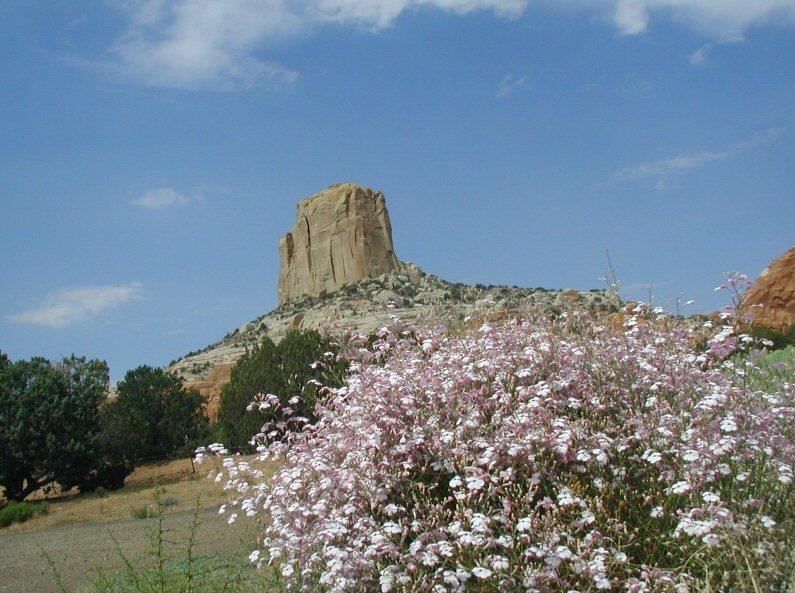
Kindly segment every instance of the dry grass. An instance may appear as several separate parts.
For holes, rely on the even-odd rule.
[[[116,491],[100,491],[89,494],[80,494],[75,491],[64,493],[36,493],[27,499],[32,502],[47,501],[49,505],[49,513],[35,517],[22,524],[16,524],[4,529],[5,533],[33,531],[53,526],[89,522],[108,522],[132,518],[134,511],[153,505],[158,486],[163,497],[167,497],[170,503],[166,510],[168,514],[195,509],[196,501],[200,496],[201,508],[217,507],[227,501],[228,495],[222,490],[222,486],[206,476],[210,471],[220,467],[220,462],[216,460],[197,465],[194,472],[189,458],[165,462],[150,464],[139,467],[126,479],[124,488]]]

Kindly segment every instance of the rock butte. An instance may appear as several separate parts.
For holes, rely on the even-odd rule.
[[[348,183],[336,185],[299,203],[297,224],[280,242],[279,307],[231,332],[203,350],[185,357],[170,366],[168,370],[183,378],[186,388],[195,389],[207,398],[209,419],[216,420],[221,391],[230,378],[235,363],[243,354],[267,336],[277,343],[292,330],[317,330],[323,333],[342,334],[348,330],[371,335],[397,318],[412,323],[419,319],[442,319],[460,324],[483,315],[512,316],[533,311],[546,313],[574,308],[603,312],[614,310],[615,304],[602,290],[584,292],[481,285],[473,286],[449,282],[423,271],[415,264],[398,261],[394,251],[390,221],[383,194]]]
[[[744,304],[749,307],[754,316],[753,326],[767,327],[779,332],[788,332],[795,324],[795,246],[764,270],[746,296]]]
[[[320,295],[334,292],[346,284],[401,269],[394,251],[391,225],[383,193],[343,182],[298,203],[298,212],[296,224],[280,241],[280,270],[278,292],[281,305],[302,295]]]

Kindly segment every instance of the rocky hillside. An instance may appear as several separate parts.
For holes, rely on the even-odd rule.
[[[580,292],[571,289],[557,290],[451,283],[423,271],[414,264],[401,262],[395,257],[386,205],[382,194],[350,184],[340,184],[299,203],[298,221],[292,231],[283,238],[280,247],[281,263],[279,288],[281,304],[278,308],[240,327],[201,351],[189,354],[172,365],[170,370],[184,378],[187,387],[197,389],[207,398],[210,417],[215,418],[222,387],[228,381],[235,362],[250,348],[267,336],[278,343],[289,331],[314,329],[324,333],[342,333],[350,329],[370,335],[389,322],[392,315],[404,320],[445,318],[450,322],[460,322],[468,316],[490,313],[505,314],[535,312],[556,313],[575,307],[606,313],[615,305],[604,290]]]

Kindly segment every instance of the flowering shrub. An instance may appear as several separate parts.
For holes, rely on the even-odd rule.
[[[292,432],[284,422],[262,435],[257,458],[249,464],[226,459],[226,487],[240,494],[232,507],[247,515],[266,514],[262,548],[251,555],[257,563],[277,562],[289,588],[302,591],[429,591],[435,593],[475,591],[582,592],[588,591],[685,592],[703,583],[731,592],[747,581],[765,592],[785,587],[781,563],[791,561],[793,467],[795,462],[793,385],[784,383],[774,394],[744,389],[745,357],[726,357],[745,343],[727,327],[721,328],[705,352],[694,351],[694,333],[685,324],[639,307],[620,332],[575,313],[557,320],[511,321],[498,326],[487,323],[462,337],[437,330],[415,329],[407,336],[384,329],[375,345],[355,351],[345,386],[332,390],[318,412],[319,422]],[[257,464],[274,458],[285,462],[267,483]],[[262,395],[260,407],[279,405],[276,396]]]

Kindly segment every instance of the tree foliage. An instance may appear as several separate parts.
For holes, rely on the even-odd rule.
[[[142,459],[167,456],[182,448],[193,444],[207,432],[207,421],[203,411],[204,398],[196,391],[184,391],[182,379],[167,373],[162,369],[143,365],[127,372],[124,379],[117,384],[117,400],[109,405],[102,418],[108,432],[119,436],[115,446],[129,459],[137,461]]]
[[[231,380],[222,390],[219,420],[222,440],[234,451],[253,451],[250,441],[266,422],[273,419],[273,412],[246,411],[258,393],[277,395],[285,403],[297,396],[298,400],[291,406],[294,414],[313,421],[315,406],[320,395],[318,386],[309,382],[313,380],[327,386],[339,386],[346,364],[324,355],[334,349],[329,339],[313,331],[292,331],[277,345],[266,336],[259,346],[248,352],[239,360],[232,372]]]
[[[72,355],[56,365],[44,358],[38,357],[13,363],[4,356],[0,357],[0,482],[9,500],[22,500],[38,489],[56,483],[65,489],[77,487],[83,490],[92,490],[99,486],[112,486],[109,473],[120,475],[121,484],[129,471],[104,450],[99,409],[106,396],[109,380],[107,363],[100,360],[90,360]]]

